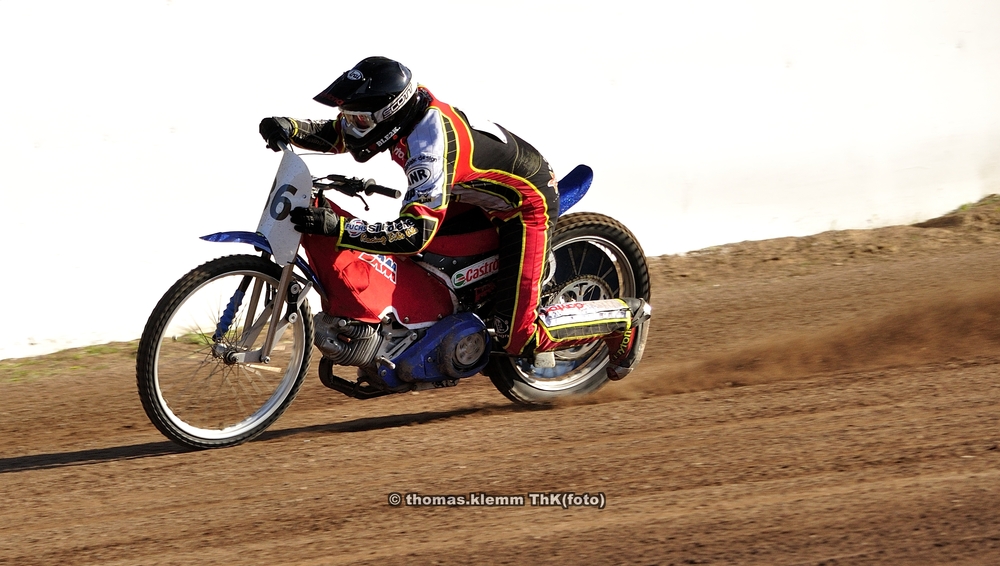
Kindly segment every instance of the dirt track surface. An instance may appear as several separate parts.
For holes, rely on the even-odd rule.
[[[174,447],[149,424],[138,401],[128,344],[66,352],[38,359],[0,362],[0,564],[399,564],[403,563],[868,564],[1000,564],[1000,259],[1000,208],[995,198],[922,227],[901,227],[738,244],[680,256],[653,258],[655,316],[646,358],[636,374],[587,398],[533,411],[511,405],[480,376],[451,389],[356,402],[324,388],[313,373],[289,411],[259,440],[231,449],[191,452]],[[605,509],[530,505],[509,507],[391,507],[387,499],[390,493],[433,495],[482,493],[497,496],[550,492],[604,495]]]

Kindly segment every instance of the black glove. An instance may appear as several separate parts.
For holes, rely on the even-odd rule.
[[[281,150],[276,142],[289,143],[294,127],[290,119],[281,117],[269,117],[264,119],[260,122],[259,129],[260,134],[267,143],[267,147],[276,152]]]
[[[299,207],[293,209],[290,213],[290,217],[296,231],[303,233],[331,236],[335,236],[339,235],[339,217],[334,211],[328,208],[312,208]]]

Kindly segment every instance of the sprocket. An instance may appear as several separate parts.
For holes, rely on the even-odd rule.
[[[611,298],[615,296],[606,281],[596,275],[582,274],[557,284],[552,282],[543,289],[541,304],[545,306],[552,304],[580,301],[590,301]]]

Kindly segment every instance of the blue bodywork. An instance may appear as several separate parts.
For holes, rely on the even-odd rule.
[[[447,316],[428,329],[426,334],[417,342],[405,350],[393,360],[394,367],[381,366],[380,376],[390,388],[396,388],[407,382],[431,382],[468,377],[479,373],[487,363],[489,356],[485,355],[476,364],[461,371],[454,369],[450,372],[446,368],[454,368],[454,362],[450,359],[456,345],[462,339],[478,333],[483,333],[485,340],[485,352],[490,352],[490,338],[485,325],[477,315],[468,312]]]
[[[558,182],[560,197],[560,204],[559,215],[561,216],[582,199],[589,189],[593,179],[593,172],[590,167],[580,164]]]
[[[223,232],[202,236],[200,239],[212,242],[243,243],[250,244],[261,250],[271,253],[271,249],[270,245],[264,236],[258,233],[243,231],[232,231],[228,232]],[[318,293],[325,299],[326,295],[321,283],[304,258],[297,256],[295,264],[302,272],[313,284]]]

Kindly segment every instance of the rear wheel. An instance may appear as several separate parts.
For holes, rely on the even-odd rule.
[[[550,258],[541,299],[542,305],[623,297],[650,299],[650,281],[645,255],[633,234],[621,223],[606,215],[584,212],[570,214],[559,218],[552,237]],[[545,403],[564,396],[590,393],[602,387],[608,380],[605,370],[609,353],[602,339],[590,344],[555,352],[556,366],[551,368],[535,367],[533,358],[494,357],[484,371],[501,393],[513,401],[521,403]]]
[[[191,448],[207,448],[231,446],[250,440],[261,433],[282,414],[297,394],[309,364],[312,342],[312,319],[305,301],[295,312],[286,313],[289,297],[276,297],[281,267],[258,256],[239,255],[220,258],[206,263],[186,274],[169,289],[152,312],[140,341],[137,357],[137,386],[144,409],[151,422],[170,440]],[[282,310],[284,324],[277,329],[275,345],[266,361],[254,361],[267,335],[275,305]]]

